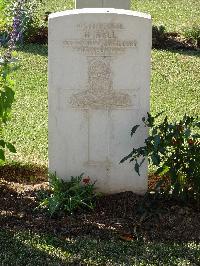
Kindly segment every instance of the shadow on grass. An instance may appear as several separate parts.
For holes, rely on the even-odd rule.
[[[18,194],[15,190],[5,186],[1,186],[0,197],[1,204],[0,213],[0,260],[3,265],[151,265],[161,265],[160,262],[164,265],[199,265],[200,261],[200,244],[195,244],[190,238],[191,243],[181,241],[177,242],[172,239],[171,244],[169,241],[156,239],[153,241],[143,241],[146,239],[133,234],[130,242],[128,237],[122,240],[123,232],[129,230],[130,226],[134,227],[133,222],[127,226],[128,218],[122,219],[114,217],[107,217],[108,221],[99,219],[100,213],[96,212],[96,220],[94,215],[90,221],[90,216],[79,215],[70,217],[70,216],[51,218],[43,212],[35,211],[37,204],[30,196],[30,194]],[[166,230],[164,227],[159,230]],[[117,230],[116,225],[119,226]]]
[[[173,243],[147,242],[134,240],[136,241],[127,242],[116,239],[101,240],[90,236],[81,236],[74,238],[61,239],[53,236],[40,235],[28,232],[15,232],[7,230],[0,230],[0,243],[1,247],[0,254],[0,260],[5,263],[2,265],[151,265],[199,265],[200,261],[200,245],[193,243],[183,243],[179,244]]]
[[[47,57],[48,55],[48,47],[45,43],[44,45],[38,44],[27,44],[22,46],[21,46],[17,48],[17,52],[18,51],[26,53],[30,53],[36,55],[44,56]]]
[[[16,162],[17,163],[13,162],[14,163],[7,164],[0,166],[0,179],[3,179],[11,182],[22,183],[38,183],[42,182],[47,181],[48,177],[48,171],[47,167],[43,166],[39,166],[34,164],[24,164]]]
[[[159,50],[166,51],[173,53],[178,53],[184,55],[192,56],[196,57],[200,57],[200,50],[183,49],[179,48],[181,49],[177,49],[168,47],[162,47],[158,48],[158,47],[156,48],[154,47],[155,50]]]
[[[49,251],[41,250],[35,246],[35,247],[28,244],[26,237],[22,238],[21,233],[18,234],[8,230],[0,230],[0,261],[1,265],[18,265],[22,266],[31,265],[38,265],[36,266],[43,265],[67,265],[63,263],[62,259],[56,256]],[[39,247],[39,242],[38,245]]]
[[[162,50],[166,50],[171,52],[175,51],[178,53],[183,53],[189,55],[198,56],[200,52],[200,48],[197,43],[196,44],[194,40],[184,38],[180,33],[174,32],[167,32],[166,33],[165,28],[162,24],[161,26],[153,26],[152,29],[152,47],[155,49]]]

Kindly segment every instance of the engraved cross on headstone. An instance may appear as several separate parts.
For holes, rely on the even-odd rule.
[[[70,99],[70,103],[73,108],[83,109],[86,110],[88,119],[88,132],[89,136],[88,153],[88,165],[104,165],[108,171],[110,164],[109,153],[109,138],[111,133],[110,130],[110,116],[113,109],[120,108],[126,108],[132,105],[130,94],[118,91],[113,88],[113,76],[111,62],[113,58],[124,53],[128,49],[132,49],[136,47],[136,41],[132,40],[118,40],[116,33],[117,31],[124,30],[122,24],[108,23],[100,24],[82,24],[76,25],[81,32],[81,38],[76,40],[67,40],[64,42],[64,46],[71,47],[87,57],[88,67],[88,72],[87,89],[72,95]],[[104,136],[105,143],[99,144],[99,133],[95,130],[97,121],[101,124],[102,131]]]

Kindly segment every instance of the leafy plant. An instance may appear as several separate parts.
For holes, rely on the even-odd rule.
[[[6,46],[11,38],[12,38],[12,33],[14,32],[17,41],[19,40],[23,30],[23,17],[22,19],[24,0],[14,1],[16,0],[0,0],[0,10],[1,14],[0,23],[0,44]]]
[[[129,160],[135,164],[135,171],[140,175],[139,169],[147,156],[152,165],[156,167],[156,173],[154,174],[161,176],[161,181],[156,185],[160,187],[167,178],[168,180],[168,184],[165,188],[168,193],[169,191],[174,195],[185,199],[190,195],[195,198],[200,198],[200,135],[198,134],[200,126],[200,122],[197,117],[190,117],[185,115],[179,122],[171,123],[169,122],[167,116],[161,124],[156,125],[155,120],[159,115],[155,117],[151,116],[148,112],[148,118],[143,117],[142,120],[145,126],[150,128],[151,130],[150,136],[146,139],[143,147],[135,148],[126,156],[121,161],[122,164],[125,160]],[[139,126],[138,124],[132,128],[131,137],[135,134]]]
[[[46,207],[51,216],[55,214],[58,214],[62,212],[71,214],[78,209],[85,207],[90,209],[94,209],[94,200],[95,196],[94,189],[94,183],[91,182],[89,177],[83,177],[83,173],[79,176],[75,177],[71,177],[71,181],[65,181],[59,178],[55,175],[50,175],[49,179],[50,187],[50,191],[49,195],[45,195],[43,199],[41,200],[40,207]]]
[[[17,30],[15,33],[17,37],[17,41],[19,41],[22,43],[24,39],[27,40],[27,39],[32,33],[34,31],[38,30],[39,26],[39,19],[36,11],[37,11],[43,1],[41,0],[0,0],[0,10],[1,14],[0,23],[0,41],[2,45],[6,45],[10,38],[10,34],[9,33],[12,29],[14,26]]]
[[[1,13],[0,20],[0,30],[1,32],[7,30],[8,28],[8,24],[11,28],[12,20],[9,16],[8,11],[8,7],[11,3],[11,0],[1,0],[0,3],[0,15]]]
[[[153,47],[157,47],[156,48],[161,46],[162,45],[163,45],[166,40],[167,36],[166,35],[166,30],[164,26],[163,25],[157,26],[153,25],[152,28],[152,43]]]
[[[12,105],[14,101],[14,93],[13,86],[14,88],[13,72],[16,68],[16,61],[13,57],[13,53],[12,52],[15,47],[17,41],[20,33],[20,26],[21,24],[19,19],[16,14],[13,20],[13,26],[12,30],[10,34],[10,38],[8,42],[8,48],[2,56],[0,56],[0,163],[4,162],[5,160],[5,150],[6,148],[12,152],[16,152],[15,148],[14,147],[11,143],[7,142],[3,139],[3,129],[4,127],[7,123],[10,118],[11,110]],[[17,15],[20,11],[21,7],[21,5],[17,5],[15,12]]]
[[[23,12],[21,12],[21,18],[23,30],[23,36],[25,40],[25,41],[29,39],[30,36],[34,34],[40,30],[40,20],[38,16],[37,11],[41,5],[43,1],[44,0],[28,0],[30,1],[25,1],[23,5]]]
[[[15,153],[16,151],[14,147],[11,143],[4,141],[3,136],[3,125],[7,123],[7,122],[10,118],[10,116],[12,104],[14,100],[14,93],[13,88],[14,82],[12,78],[11,74],[14,69],[10,60],[4,56],[5,57],[1,59],[0,66],[0,163],[1,163],[6,160],[5,159],[5,148]]]

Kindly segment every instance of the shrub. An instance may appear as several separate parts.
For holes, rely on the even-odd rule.
[[[26,1],[24,5],[24,9],[22,15],[23,20],[24,38],[25,41],[30,41],[31,37],[35,35],[40,33],[41,28],[43,29],[42,25],[40,25],[42,22],[38,15],[38,11],[42,4],[43,0],[28,0],[30,1]]]
[[[200,135],[198,134],[200,126],[200,122],[198,118],[190,117],[185,115],[179,122],[171,123],[169,122],[167,117],[158,125],[155,124],[155,119],[159,116],[153,117],[149,113],[147,118],[143,117],[142,120],[146,127],[150,127],[151,131],[150,136],[146,139],[143,147],[135,148],[125,157],[121,161],[122,164],[125,160],[129,160],[135,164],[135,171],[139,174],[140,167],[143,163],[145,158],[148,157],[150,163],[157,168],[155,174],[161,176],[161,181],[157,185],[161,186],[166,180],[168,177],[168,185],[165,189],[165,192],[169,192],[183,199],[186,199],[191,196],[194,198],[200,198]],[[140,125],[136,125],[132,128],[131,137],[135,134],[139,126]]]
[[[13,31],[15,31],[15,35],[16,39],[17,42],[20,38],[23,30],[23,19],[22,15],[24,11],[23,8],[24,4],[24,0],[19,1],[9,0],[2,0],[0,3],[1,18],[0,21],[0,37],[1,45],[6,45],[9,41],[11,37]]]
[[[198,25],[193,25],[192,28],[186,28],[183,32],[184,36],[191,41],[198,47],[200,47],[200,26]]]
[[[94,189],[94,183],[91,182],[89,177],[83,177],[83,173],[79,176],[75,177],[71,177],[71,181],[65,181],[59,178],[55,175],[51,175],[49,180],[50,184],[50,191],[49,195],[44,195],[43,199],[41,200],[40,207],[45,207],[51,216],[55,214],[66,213],[71,214],[78,209],[82,208],[93,209],[94,207],[94,200],[95,196]]]
[[[36,31],[38,31],[39,25],[39,19],[36,11],[37,11],[40,6],[42,2],[42,0],[2,0],[2,2],[0,2],[0,10],[2,17],[1,15],[0,22],[0,41],[2,45],[6,45],[6,44],[9,40],[10,34],[9,34],[13,27],[17,22],[18,25],[18,41],[21,41],[21,44],[24,40],[27,40],[32,33]]]
[[[12,19],[9,15],[9,7],[11,3],[11,0],[1,0],[0,3],[0,15],[1,13],[0,20],[0,30],[1,32],[6,31],[9,26],[11,30],[12,24]]]
[[[164,26],[162,25],[158,26],[154,26],[153,24],[152,29],[152,46],[156,48],[162,47],[165,43],[167,38],[166,34],[166,30]]]

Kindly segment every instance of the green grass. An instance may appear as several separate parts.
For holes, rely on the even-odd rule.
[[[90,236],[85,236],[73,237],[70,239],[66,238],[60,239],[54,236],[40,235],[28,232],[19,232],[15,233],[10,231],[0,230],[0,244],[1,248],[0,253],[0,259],[1,265],[21,265],[19,266],[28,265],[50,265],[54,266],[59,265],[136,265],[167,265],[171,266],[196,265],[200,265],[200,244],[192,242],[188,243],[165,243],[147,242],[134,240],[129,242],[123,241],[116,238],[104,240],[94,238]]]
[[[131,6],[133,10],[144,12],[151,14],[153,20],[153,24],[158,25],[164,25],[168,31],[175,31],[182,32],[184,28],[190,28],[193,24],[200,25],[200,0],[161,0],[133,0]]]
[[[38,4],[36,10],[35,14],[40,20],[43,17],[45,12],[57,12],[66,10],[71,9],[73,9],[75,4],[73,0],[61,0],[57,1],[53,0],[45,0]],[[40,0],[36,0],[38,1]]]
[[[74,2],[76,1],[70,0],[61,0],[57,1],[53,0],[48,0],[44,1],[44,7],[45,11],[55,12],[60,11],[66,10],[69,9],[73,9],[75,5]]]
[[[135,11],[139,11],[144,12],[151,14],[153,21],[154,25],[164,25],[168,31],[175,31],[182,32],[184,28],[190,28],[194,25],[200,25],[200,0],[167,0],[132,0],[131,5],[131,9]],[[62,0],[58,1],[52,0],[46,0],[45,3],[39,13],[46,11],[54,12],[61,11],[74,8],[74,0]]]
[[[200,111],[200,75],[198,74],[200,69],[200,52],[183,52],[173,51],[175,52],[152,50],[152,69],[151,92],[151,112],[154,114],[164,111],[166,115],[168,115],[171,120],[177,120],[183,116],[186,112],[189,115],[198,115]]]
[[[47,164],[47,119],[48,113],[47,90],[47,46],[34,45],[26,46],[23,51],[18,51],[17,57],[19,58],[20,66],[16,73],[16,85],[15,89],[16,95],[16,100],[13,106],[12,117],[11,123],[9,123],[6,134],[6,138],[14,142],[17,149],[17,154],[13,154],[12,160],[27,163],[31,162],[33,163],[45,165]]]
[[[161,0],[131,0],[131,9],[135,11],[139,11],[144,12],[151,14],[153,20],[153,24],[158,25],[164,25],[168,31],[175,31],[182,32],[186,28],[190,28],[194,25],[200,25],[200,0]],[[46,0],[42,6],[38,11],[41,15],[46,11],[54,12],[61,11],[68,9],[73,9],[75,5],[73,0],[62,0],[58,1],[52,0]]]

